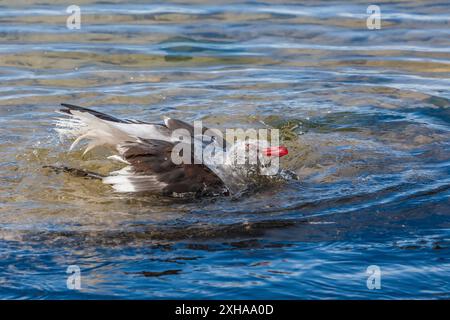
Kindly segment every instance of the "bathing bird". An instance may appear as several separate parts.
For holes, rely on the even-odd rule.
[[[83,141],[87,141],[83,155],[98,146],[108,146],[111,152],[107,159],[123,164],[123,167],[104,176],[95,173],[67,167],[59,167],[60,170],[83,176],[100,179],[106,184],[111,186],[116,192],[135,193],[145,192],[170,196],[177,196],[193,195],[197,196],[212,195],[230,195],[237,194],[246,190],[262,177],[272,180],[298,179],[294,173],[288,170],[278,168],[279,159],[289,153],[285,146],[272,145],[266,140],[247,139],[231,144],[222,135],[220,131],[203,128],[197,133],[194,127],[186,122],[165,116],[163,123],[155,123],[138,120],[122,119],[94,110],[66,103],[62,103],[58,112],[61,116],[55,119],[56,130],[63,139],[69,138],[73,140],[69,150],[72,150]]]

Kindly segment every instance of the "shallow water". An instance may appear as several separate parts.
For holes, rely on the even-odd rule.
[[[450,90],[450,9],[446,1],[381,1],[382,30],[366,29],[367,3],[358,1],[351,3],[308,1],[301,4],[274,2],[231,2],[226,5],[211,5],[203,1],[177,1],[161,4],[78,1],[82,11],[82,25],[80,31],[65,28],[67,2],[3,1],[0,10],[0,298],[303,298],[365,298],[450,298],[450,174]],[[247,127],[264,124],[282,129],[284,142],[291,150],[283,165],[297,172],[301,181],[262,188],[245,197],[191,200],[120,196],[98,182],[50,172],[43,165],[68,165],[106,173],[111,167],[101,149],[82,157],[80,150],[67,154],[69,143],[60,142],[51,123],[60,102],[74,103],[122,116],[158,122],[165,114],[189,121],[200,120],[212,127]],[[68,290],[66,268],[77,264],[81,270],[81,290]],[[372,264],[381,268],[381,289],[368,290],[366,268]]]

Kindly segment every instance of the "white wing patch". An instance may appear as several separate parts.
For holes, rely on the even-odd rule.
[[[111,172],[110,176],[103,178],[103,183],[112,185],[112,188],[117,192],[136,192],[151,191],[158,192],[168,185],[167,184],[159,181],[156,176],[152,175],[136,175],[132,167],[128,166],[122,169],[117,171]]]

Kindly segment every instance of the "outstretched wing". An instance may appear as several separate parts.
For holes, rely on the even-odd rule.
[[[66,137],[75,140],[71,146],[71,150],[82,140],[86,139],[90,142],[84,153],[100,145],[107,145],[113,147],[120,143],[131,140],[135,137],[139,137],[147,139],[156,139],[166,141],[172,141],[171,130],[164,125],[133,120],[122,120],[106,114],[93,110],[68,104],[63,104],[64,108],[60,109],[59,113],[65,115],[69,115],[69,117],[61,117],[56,119],[56,130],[62,137]]]
[[[61,104],[64,108],[58,110],[62,113],[68,114],[69,115],[73,115],[71,111],[76,111],[84,113],[88,113],[95,116],[100,119],[112,122],[121,123],[131,123],[150,124],[152,123],[150,123],[137,120],[123,119],[119,119],[110,115],[94,110],[79,106],[65,103],[61,103]]]

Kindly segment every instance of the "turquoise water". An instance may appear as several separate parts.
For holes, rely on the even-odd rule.
[[[186,298],[277,299],[446,299],[450,298],[450,170],[450,46],[449,7],[447,1],[378,1],[381,11],[381,30],[368,30],[366,24],[368,2],[310,1],[296,3],[247,1],[213,5],[203,1],[174,1],[159,3],[78,0],[81,11],[81,30],[66,29],[66,1],[3,1],[0,10],[0,299]],[[159,122],[164,114],[189,121],[201,120],[210,127],[248,127],[265,125],[282,129],[284,143],[291,150],[282,165],[296,172],[301,180],[274,186],[265,186],[239,199],[222,198],[191,201],[153,197],[130,197],[116,194],[101,183],[49,172],[44,165],[67,165],[102,172],[112,168],[101,149],[82,157],[81,150],[68,154],[69,143],[60,141],[53,129],[54,111],[62,101],[77,104],[125,117]],[[373,264],[381,269],[381,289],[368,289],[366,269]],[[81,290],[67,288],[68,265],[77,265],[81,271]]]

